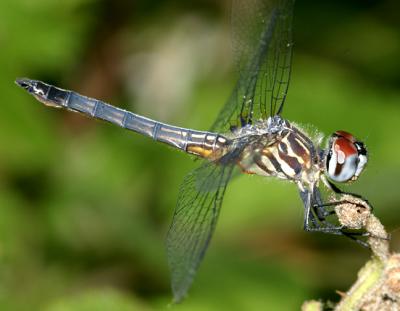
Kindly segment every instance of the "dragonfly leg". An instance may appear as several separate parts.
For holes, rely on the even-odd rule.
[[[324,208],[324,204],[319,192],[316,188],[313,192],[313,195],[309,190],[303,189],[300,191],[300,195],[303,201],[305,207],[304,222],[304,230],[308,231],[312,228],[333,227],[335,226],[327,221],[326,217],[332,214]]]
[[[305,231],[314,232],[325,232],[334,234],[338,234],[340,228],[327,221],[323,209],[316,209],[316,204],[311,204],[312,198],[311,193],[306,190],[299,192],[303,200],[305,208],[304,223],[303,227]]]
[[[344,226],[333,226],[328,222],[324,221],[316,227],[310,226],[309,223],[304,222],[306,223],[305,224],[304,230],[308,232],[318,232],[336,235],[341,235],[349,238],[360,245],[366,248],[370,248],[369,244],[361,239],[359,238],[368,237],[371,235],[367,232],[360,231],[360,232],[354,231],[356,232],[349,232],[345,230],[348,229]]]
[[[339,205],[349,203],[348,201],[344,200],[340,201],[336,201],[323,203],[318,204],[314,204],[313,207],[319,214],[325,216],[323,217],[327,217],[336,214],[336,212],[334,209],[330,210],[326,209],[330,207],[335,207]]]
[[[367,199],[366,199],[362,196],[358,194],[343,191],[330,181],[328,179],[324,178],[323,177],[323,181],[327,186],[329,188],[337,194],[340,195],[348,195],[359,199],[365,202],[371,208],[371,212],[373,210],[373,206],[369,203]]]
[[[322,221],[326,220],[326,217],[329,216],[329,213],[326,213],[325,209],[318,207],[323,205],[323,202],[320,193],[317,188],[314,188],[313,190],[313,194],[312,196],[313,200],[310,200],[310,204],[314,213],[315,213],[320,221]],[[315,204],[312,204],[311,201],[314,202],[315,200]]]
[[[318,227],[318,224],[316,220],[314,215],[311,210],[311,204],[308,203],[311,199],[310,192],[306,190],[303,191],[300,191],[300,195],[304,203],[305,208],[304,221],[303,227],[305,231],[310,231],[307,229]]]
[[[326,220],[326,216],[336,213],[333,211],[326,210],[326,207],[336,206],[341,204],[350,203],[346,200],[323,203],[318,191],[314,191],[313,197],[309,191],[305,190],[300,192],[302,198],[305,205],[304,226],[304,230],[310,232],[318,232],[346,236],[364,247],[369,248],[368,243],[359,238],[368,237],[371,235],[363,230],[353,231],[345,226],[341,225],[335,225]]]

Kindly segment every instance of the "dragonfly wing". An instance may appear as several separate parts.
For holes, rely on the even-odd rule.
[[[171,274],[171,280],[174,297],[174,302],[179,302],[185,297],[208,246],[216,225],[225,190],[233,170],[233,164],[224,165],[208,162],[203,164],[185,177],[181,187],[172,223],[167,236],[167,251]]]
[[[237,127],[242,127],[260,119],[265,119],[281,112],[286,98],[290,77],[292,53],[292,21],[294,0],[234,0],[232,10],[233,43],[239,75],[239,80],[233,92],[212,127],[212,131],[222,132]]]

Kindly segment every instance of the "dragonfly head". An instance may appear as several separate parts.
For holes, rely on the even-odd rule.
[[[359,176],[367,164],[367,151],[363,143],[359,141],[350,133],[343,131],[336,131],[331,137],[329,143],[328,152],[326,158],[326,175],[332,180],[336,182],[344,182],[355,181]]]

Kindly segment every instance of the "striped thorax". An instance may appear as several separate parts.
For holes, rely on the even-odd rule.
[[[315,147],[313,142],[299,129],[278,116],[267,119],[267,122],[261,122],[248,129],[246,135],[252,138],[253,141],[246,147],[242,153],[238,164],[244,173],[275,177],[296,182],[315,183],[319,178],[321,170],[319,154]],[[253,134],[249,133],[253,130]]]

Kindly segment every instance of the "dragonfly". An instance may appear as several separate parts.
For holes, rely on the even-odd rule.
[[[186,296],[213,236],[228,182],[237,174],[233,171],[287,180],[297,186],[304,209],[304,230],[351,236],[344,227],[331,222],[328,218],[333,212],[324,200],[320,190],[322,184],[324,189],[333,193],[343,193],[336,184],[356,181],[367,164],[367,150],[364,144],[346,131],[337,131],[327,138],[327,144],[323,146],[321,140],[311,136],[304,129],[285,119],[282,115],[287,96],[291,73],[293,49],[292,31],[294,0],[233,0],[232,12],[233,46],[239,79],[225,105],[208,131],[189,129],[162,123],[92,98],[39,81],[26,78],[17,79],[16,83],[39,101],[48,106],[81,113],[92,118],[104,120],[166,144],[201,159],[200,164],[185,177],[180,189],[174,215],[166,239],[167,255],[171,273],[171,285],[175,302],[179,302]]]

